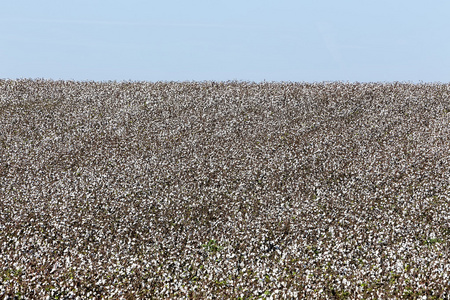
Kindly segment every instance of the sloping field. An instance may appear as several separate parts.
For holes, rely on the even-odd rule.
[[[450,84],[272,83],[221,82],[148,83],[142,82],[85,82],[30,80],[0,80],[0,295],[18,296],[28,299],[49,297],[54,299],[97,298],[235,298],[382,299],[427,297],[450,298],[450,88]]]

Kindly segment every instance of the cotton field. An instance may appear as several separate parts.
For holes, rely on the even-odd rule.
[[[165,82],[84,82],[21,79],[0,81],[0,293],[7,299],[227,299],[446,299],[450,298],[450,84],[375,83]]]

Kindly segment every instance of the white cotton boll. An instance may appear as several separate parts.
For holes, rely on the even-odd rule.
[[[345,277],[342,281],[342,282],[346,287],[350,286],[350,283]]]
[[[397,260],[396,265],[396,267],[397,273],[401,273],[404,269],[403,264],[403,262],[399,260]]]

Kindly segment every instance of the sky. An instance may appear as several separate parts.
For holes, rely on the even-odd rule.
[[[179,0],[154,1],[150,0],[70,0],[16,0],[3,2],[0,12],[0,79],[43,78],[56,80],[137,81],[269,81],[312,82],[335,81],[358,82],[450,82],[450,1],[444,0],[394,0],[271,0]]]

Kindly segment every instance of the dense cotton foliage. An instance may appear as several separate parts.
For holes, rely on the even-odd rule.
[[[450,237],[450,84],[363,83],[270,83],[220,82],[149,83],[141,82],[88,82],[29,80],[0,80],[0,295],[22,296],[26,299],[49,297],[69,299],[104,296],[108,298],[259,298],[355,298],[360,299],[436,297],[450,298],[450,279],[449,241]]]

